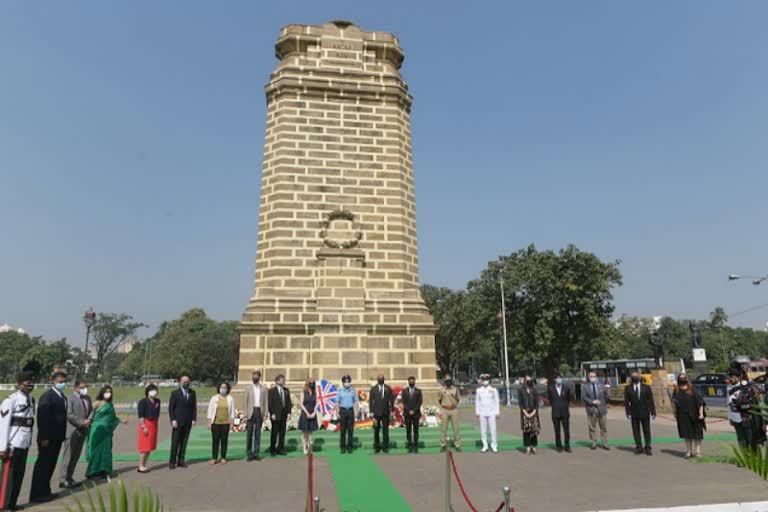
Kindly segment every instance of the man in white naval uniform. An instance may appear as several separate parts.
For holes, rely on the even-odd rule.
[[[33,372],[20,372],[18,379],[19,389],[4,400],[0,406],[0,472],[0,511],[13,511],[18,510],[17,501],[25,472],[28,453],[32,438],[32,431],[35,414],[35,402],[30,393],[34,387]]]
[[[497,390],[490,385],[490,378],[488,374],[480,375],[481,385],[476,391],[476,397],[475,402],[476,414],[480,421],[480,425],[482,444],[482,452],[488,452],[488,447],[487,434],[489,429],[491,434],[491,443],[490,447],[493,453],[498,451],[496,424],[496,418],[500,415],[499,402],[499,395]]]

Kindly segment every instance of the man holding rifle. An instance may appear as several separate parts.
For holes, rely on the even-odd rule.
[[[34,387],[34,377],[32,372],[23,371],[19,374],[18,381],[19,389],[3,401],[0,407],[0,469],[0,512],[19,510],[17,502],[25,472],[27,457],[32,438],[32,431],[35,414],[35,403],[30,394]]]

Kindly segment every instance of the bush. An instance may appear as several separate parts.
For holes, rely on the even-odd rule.
[[[768,445],[764,449],[760,447],[754,450],[748,446],[732,446],[733,451],[736,463],[741,466],[746,468],[760,476],[764,480],[768,480]]]
[[[154,493],[149,489],[138,486],[134,487],[130,501],[128,491],[122,479],[116,485],[111,479],[108,483],[107,504],[103,494],[94,486],[85,488],[88,509],[87,509],[76,495],[72,497],[73,504],[65,506],[67,512],[163,512],[164,508],[158,495]]]

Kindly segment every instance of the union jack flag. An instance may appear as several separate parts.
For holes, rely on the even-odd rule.
[[[332,383],[324,379],[319,382],[319,386],[317,389],[317,402],[316,411],[322,415],[333,413],[337,400],[338,388]]]

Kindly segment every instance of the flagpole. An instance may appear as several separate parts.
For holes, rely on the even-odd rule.
[[[506,318],[505,299],[503,278],[500,278],[501,297],[502,309],[502,325],[504,345],[504,354],[505,376],[506,397],[507,407],[511,407],[511,393],[510,386],[509,367],[508,354],[507,335]]]

